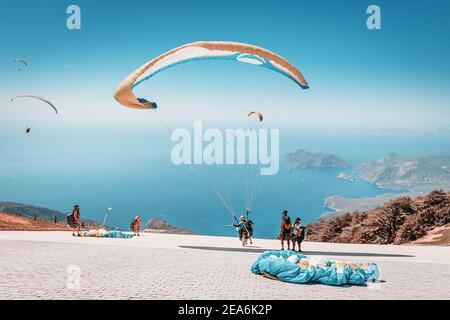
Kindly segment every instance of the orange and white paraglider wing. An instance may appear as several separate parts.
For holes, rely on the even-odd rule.
[[[250,117],[255,114],[257,114],[259,121],[262,122],[264,118],[263,114],[261,112],[251,111],[248,113],[248,117]]]
[[[262,113],[260,112],[258,112],[258,117],[260,122],[262,122],[264,117]]]
[[[180,64],[196,61],[213,59],[226,60],[248,63],[264,67],[279,73],[289,78],[304,89],[308,88],[308,83],[298,69],[292,64],[282,57],[264,48],[242,43],[218,41],[201,41],[187,44],[173,49],[148,62],[133,72],[120,83],[115,92],[115,98],[121,105],[132,108],[141,109],[149,109],[156,108],[156,103],[147,100],[143,98],[137,98],[133,92],[133,88],[162,71]]]

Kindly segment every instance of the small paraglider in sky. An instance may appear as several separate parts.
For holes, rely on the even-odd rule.
[[[46,103],[47,104],[54,110],[57,115],[58,111],[56,107],[52,102],[47,99],[36,95],[28,94],[22,94],[11,98],[10,101],[12,102],[17,99],[22,98],[31,98],[39,100]],[[27,125],[25,133],[27,134],[31,133],[31,127]]]
[[[42,101],[48,104],[55,112],[56,113],[58,113],[58,111],[55,105],[47,99],[43,97],[31,94],[20,94],[22,95],[18,95],[11,98],[10,101],[12,102],[17,99],[20,98],[25,98],[25,97],[37,99]]]
[[[18,71],[21,71],[21,67],[24,66],[28,66],[28,62],[26,60],[22,59],[15,59],[14,61],[18,66]]]
[[[251,111],[248,113],[248,117],[250,117],[256,114],[257,115],[260,122],[262,122],[264,117],[262,113],[260,112],[255,111]]]

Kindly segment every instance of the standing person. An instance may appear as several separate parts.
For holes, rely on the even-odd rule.
[[[81,222],[80,214],[79,205],[75,205],[72,211],[67,217],[67,222],[68,226],[72,229],[73,233],[72,236],[76,236],[80,237],[81,236],[80,232],[81,226],[82,225]],[[76,232],[78,234],[75,234],[75,230]]]
[[[233,227],[234,225],[236,227],[238,232],[239,240],[242,241],[242,246],[246,246],[247,241],[248,237],[248,233],[246,225],[246,220],[244,216],[240,216],[238,223],[233,223]]]
[[[291,229],[291,220],[286,209],[282,213],[282,217],[280,229],[280,234],[282,250],[284,250],[284,241],[287,241],[287,246],[289,251],[290,249]]]
[[[293,251],[295,251],[295,246],[297,242],[298,245],[298,252],[302,252],[301,248],[301,244],[304,239],[305,235],[305,227],[302,226],[300,218],[296,218],[295,222],[292,228],[292,237],[293,247]]]
[[[246,221],[246,228],[248,232],[248,238],[251,245],[252,243],[253,235],[254,231],[253,228],[254,224],[253,221],[247,218]]]
[[[141,223],[141,219],[139,215],[135,217],[134,217],[131,223],[130,228],[133,232],[135,237],[136,236],[140,236],[139,231],[140,233]]]

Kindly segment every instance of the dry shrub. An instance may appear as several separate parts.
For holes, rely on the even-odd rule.
[[[395,244],[399,244],[414,241],[425,235],[429,230],[446,224],[450,222],[450,193],[446,193],[441,190],[434,190],[425,196],[412,199],[409,197],[402,197],[392,200],[387,204],[369,211],[348,213],[329,219],[323,219],[318,222],[308,224],[307,240],[327,242],[360,243]]]

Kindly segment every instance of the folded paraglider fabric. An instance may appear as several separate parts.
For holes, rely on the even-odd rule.
[[[109,231],[105,233],[103,237],[110,238],[131,238],[133,237],[133,233],[120,231],[116,230],[112,230],[114,231]]]
[[[104,229],[92,229],[90,230],[83,230],[80,232],[82,236],[87,237],[103,237],[104,235],[107,231]]]
[[[90,230],[83,230],[80,232],[82,236],[87,237],[95,237],[116,238],[132,238],[133,234],[129,232],[125,232],[117,230],[109,231],[108,231],[104,229],[92,229]]]
[[[280,251],[266,251],[259,256],[252,266],[251,271],[256,274],[266,275],[270,278],[276,277],[276,279],[287,282],[300,284],[309,283],[317,283],[336,286],[345,285],[361,285],[366,282],[379,280],[380,276],[380,270],[376,263],[353,263],[331,260],[321,257],[310,257],[288,250]]]

